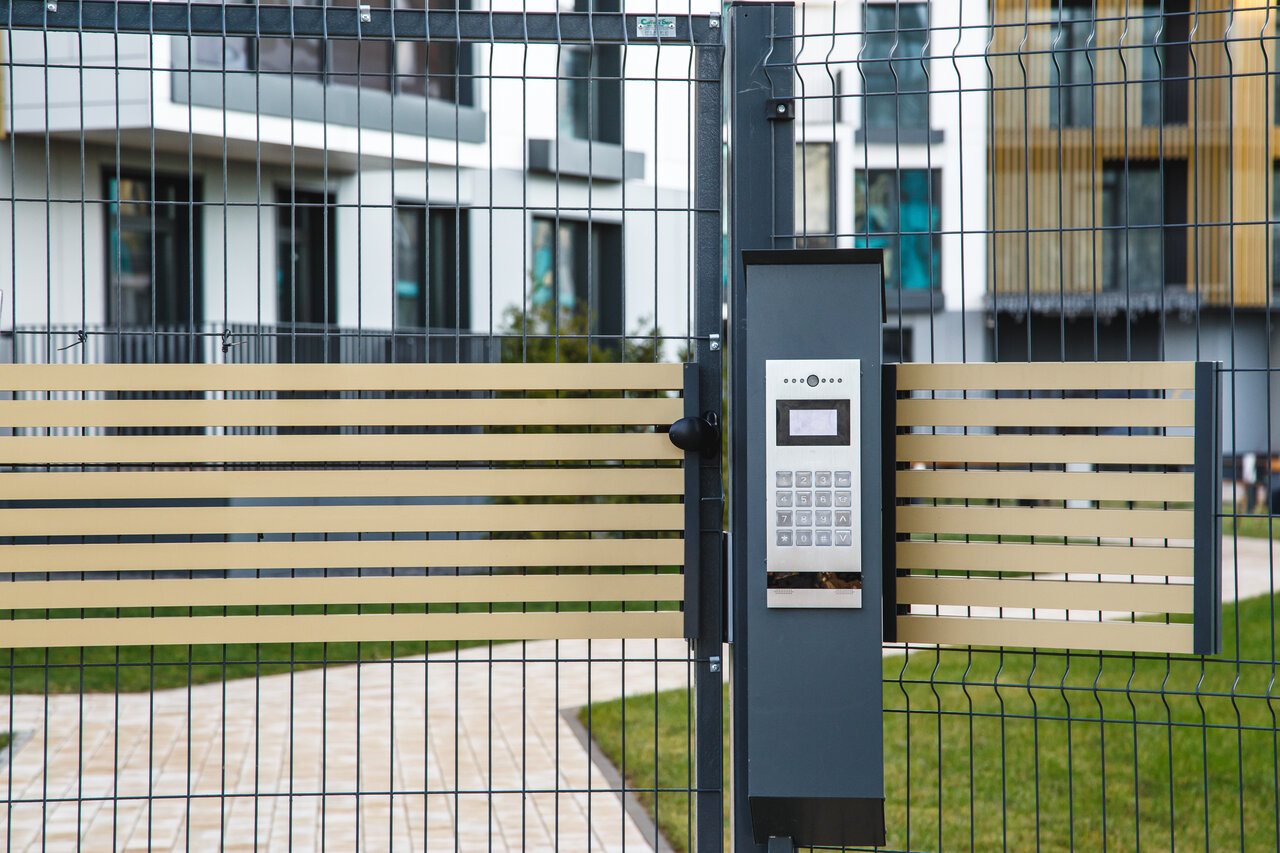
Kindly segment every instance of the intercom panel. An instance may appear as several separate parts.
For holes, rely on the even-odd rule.
[[[767,607],[862,607],[860,439],[860,361],[855,359],[766,359],[766,490],[769,525],[766,551]]]

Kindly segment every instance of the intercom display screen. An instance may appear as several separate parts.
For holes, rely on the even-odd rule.
[[[848,446],[850,442],[850,401],[846,399],[828,400],[777,400],[777,445],[782,446]]]
[[[790,413],[790,427],[789,431],[792,436],[833,436],[837,434],[837,413],[835,409],[793,409]]]

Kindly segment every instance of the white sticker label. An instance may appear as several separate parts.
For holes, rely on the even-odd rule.
[[[656,37],[665,38],[674,37],[676,33],[675,17],[668,17],[640,16],[637,20],[637,37]]]

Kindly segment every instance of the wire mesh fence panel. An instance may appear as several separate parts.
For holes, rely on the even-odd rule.
[[[716,850],[721,840],[719,576],[720,459],[678,452],[662,433],[683,414],[719,413],[722,268],[719,8],[680,7],[640,16],[609,0],[487,8],[467,2],[213,4],[11,0],[0,5],[0,571],[8,636],[0,656],[0,836],[5,850]],[[656,703],[645,695],[674,690],[684,699]]]
[[[769,62],[776,95],[795,98],[795,122],[773,124],[777,175],[794,177],[794,205],[782,188],[769,233],[774,246],[882,248],[888,313],[883,346],[886,363],[1217,361],[1221,386],[1222,492],[1223,650],[1218,656],[1072,651],[1049,648],[901,645],[884,649],[884,687],[888,850],[1264,850],[1280,844],[1280,777],[1273,698],[1276,639],[1274,528],[1277,458],[1273,311],[1277,269],[1276,14],[1266,3],[1166,0],[963,0],[944,2],[797,3],[792,21],[777,24]],[[1141,583],[1150,548],[1184,544],[1181,540],[1115,537],[1103,528],[1109,510],[1187,509],[1190,494],[1079,493],[1068,476],[1052,501],[985,489],[982,471],[1108,477],[1133,490],[1157,468],[1134,457],[1105,463],[936,461],[898,455],[898,473],[957,485],[898,502],[922,518],[1014,507],[1027,526],[985,531],[963,524],[944,533],[899,533],[910,548],[1036,544],[1065,545],[1063,561],[898,568],[915,585],[970,579]],[[898,428],[899,436],[1004,435],[1170,436],[1190,434],[1183,428],[1129,422],[978,423],[944,418]],[[1179,622],[1154,599],[1130,612],[965,605],[899,604],[899,614],[1032,620]],[[1189,399],[1189,394],[1133,387],[1101,390],[900,391],[899,399],[950,405],[1097,398],[1097,403]],[[1134,558],[1110,571],[1084,557],[1101,546],[1127,549]],[[1046,531],[1055,514],[1081,520],[1083,529]]]

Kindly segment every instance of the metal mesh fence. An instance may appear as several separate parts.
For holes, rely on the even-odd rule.
[[[1273,310],[1277,251],[1276,10],[1267,4],[1120,0],[805,3],[794,8],[794,35],[781,23],[770,61],[774,78],[794,87],[794,136],[794,169],[779,155],[778,172],[795,174],[794,208],[780,204],[772,216],[775,245],[883,248],[889,319],[883,344],[886,362],[1218,360],[1222,380],[1224,653],[1213,657],[979,648],[886,647],[884,663],[888,847],[894,850],[1274,849],[1280,839],[1277,747],[1273,695],[1276,654],[1274,524],[1276,455]],[[1067,498],[1042,505],[1072,509],[1171,507],[1177,503],[1080,501]],[[1062,613],[962,607],[957,613],[1033,619]],[[1115,614],[1072,611],[1070,619],[1105,621]],[[1031,580],[1057,577],[1027,565]],[[971,506],[1002,501],[926,501]],[[1003,542],[1051,540],[1001,536]]]
[[[608,0],[508,11],[446,0],[333,4],[13,2],[0,7],[3,105],[0,174],[0,364],[237,365],[457,364],[698,361],[707,409],[716,411],[721,289],[719,19],[683,11],[658,18],[628,15]],[[696,771],[694,719],[720,716],[719,682],[678,704],[622,704],[623,696],[681,688],[687,697],[712,653],[679,640],[433,641],[24,648],[0,653],[1,845],[6,850],[298,850],[693,849],[696,798],[719,795],[718,772]],[[214,546],[239,543],[484,540],[502,538],[628,539],[633,533],[332,533],[53,537],[0,528],[3,550],[53,544]],[[50,436],[125,436],[137,443],[208,436],[471,434],[504,430],[476,426],[36,427],[8,420],[0,430],[7,451]],[[508,392],[264,391],[8,392],[0,407],[51,400],[300,401],[493,400],[522,396]],[[388,568],[68,570],[63,579],[319,578],[500,575],[511,568],[429,563]],[[533,612],[533,603],[417,607],[213,606],[5,613],[6,618]],[[0,513],[129,511],[130,527],[160,513],[151,501],[129,497],[26,499],[0,493]],[[467,472],[467,462],[256,466],[213,459],[183,471]],[[179,500],[186,509],[286,507],[317,518],[370,500],[323,495],[307,499]],[[179,470],[176,465],[23,465],[9,458],[0,473]],[[661,834],[638,800],[675,794],[682,830]],[[14,557],[0,568],[7,583],[54,579]],[[627,435],[633,428],[601,425],[506,429]],[[507,503],[553,503],[571,520],[577,499],[512,495]],[[719,500],[718,460],[705,461],[701,475],[708,500]],[[661,574],[671,566],[600,566],[590,572]],[[435,504],[481,508],[483,497],[446,494]],[[527,462],[528,468],[562,471],[607,463]],[[514,574],[571,574],[579,569],[547,565]],[[415,502],[375,498],[371,503],[393,513]],[[604,494],[594,502],[667,499]],[[659,731],[680,732],[658,753]],[[622,613],[617,602],[584,607]]]

